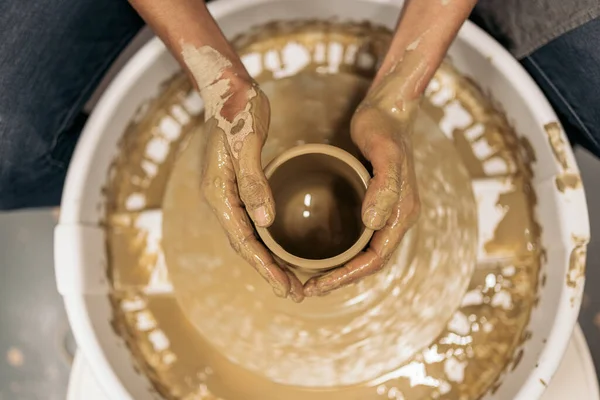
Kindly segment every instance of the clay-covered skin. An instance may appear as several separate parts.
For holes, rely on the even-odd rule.
[[[420,66],[409,63],[405,63],[382,79],[380,83],[372,88],[356,111],[351,124],[351,133],[352,139],[366,159],[370,161],[373,168],[373,177],[369,185],[362,208],[362,217],[364,225],[376,231],[368,249],[343,266],[319,277],[311,278],[305,285],[305,294],[309,296],[322,295],[379,271],[383,268],[407,232],[417,220],[420,212],[420,203],[414,170],[411,137],[413,125],[418,107],[419,95],[414,96],[413,85],[406,75],[420,73]]]
[[[277,264],[271,254],[257,238],[249,215],[257,226],[266,227],[272,225],[275,215],[273,196],[263,172],[261,162],[261,152],[267,135],[270,117],[269,100],[252,80],[238,77],[232,69],[232,63],[214,49],[207,46],[199,48],[183,44],[182,56],[197,84],[205,105],[206,133],[208,137],[201,185],[204,196],[227,234],[232,247],[261,274],[272,287],[276,295],[282,297],[290,296],[294,301],[303,301],[302,285],[293,273]]]
[[[363,205],[363,221],[366,226],[376,231],[368,249],[345,265],[320,277],[314,277],[305,283],[304,291],[307,296],[323,295],[381,270],[406,233],[417,220],[420,212],[420,204],[414,171],[411,138],[412,128],[423,91],[441,62],[453,38],[475,4],[474,0],[461,0],[449,10],[446,2],[418,1],[407,2],[388,52],[365,99],[359,106],[352,120],[351,129],[352,139],[372,166],[374,176],[370,183]]]
[[[203,168],[203,192],[227,234],[233,248],[267,280],[277,295],[299,301],[303,299],[302,285],[298,279],[284,267],[278,266],[270,253],[257,239],[249,217],[258,226],[267,227],[273,223],[275,210],[272,195],[262,170],[260,156],[268,129],[270,113],[268,100],[251,78],[235,51],[223,34],[209,12],[204,2],[192,0],[161,1],[129,0],[135,8],[167,46],[189,76],[204,100],[206,121],[209,127],[208,135],[210,144],[207,149],[209,156]]]

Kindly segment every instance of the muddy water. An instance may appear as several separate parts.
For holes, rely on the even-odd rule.
[[[457,74],[451,66],[443,65],[430,85],[415,132],[415,161],[424,208],[420,223],[406,238],[390,266],[380,274],[322,299],[309,299],[302,307],[274,297],[259,277],[230,252],[219,229],[199,198],[197,186],[203,140],[199,102],[183,75],[166,82],[160,96],[147,104],[125,134],[119,157],[115,160],[107,188],[107,226],[116,331],[127,341],[135,363],[164,397],[187,399],[308,399],[365,399],[386,397],[394,399],[474,399],[493,387],[512,361],[527,333],[523,331],[534,303],[540,262],[539,229],[531,214],[536,201],[531,189],[527,153],[504,118],[473,83]],[[273,111],[271,135],[263,153],[264,163],[284,149],[303,142],[327,142],[352,150],[347,133],[351,112],[361,98],[390,34],[366,25],[302,24],[271,25],[237,40],[247,63],[261,66],[254,74],[271,100]],[[303,67],[293,71],[289,46],[303,46],[312,57]],[[480,216],[489,208],[502,210],[489,230],[473,215],[479,206]]]

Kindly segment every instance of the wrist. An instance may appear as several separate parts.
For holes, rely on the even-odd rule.
[[[361,107],[375,107],[388,115],[393,119],[406,121],[412,119],[412,115],[415,114],[421,99],[423,91],[415,91],[415,87],[413,75],[418,75],[420,71],[415,69],[412,74],[403,73],[395,69],[389,72],[379,79],[374,81],[367,95],[361,104]]]
[[[249,75],[246,71],[238,71],[233,69],[225,72],[217,82],[215,86],[222,88],[220,98],[221,106],[218,111],[220,115],[229,121],[233,121],[237,114],[245,110],[248,111],[254,107],[248,103],[267,100],[262,93],[258,85]],[[210,98],[210,92],[214,92],[210,87],[204,94],[202,90],[200,93],[203,98]]]
[[[225,69],[221,75],[220,79],[227,79],[229,83],[230,90],[233,91],[244,90],[248,90],[255,86],[256,86],[255,82],[249,74],[243,65],[240,61],[237,65],[232,63],[232,67]]]
[[[416,119],[419,102],[415,101],[408,103],[401,109],[388,107],[378,102],[373,101],[373,99],[365,98],[362,103],[358,106],[353,117],[351,130],[354,135],[361,133],[371,134],[375,133],[386,136],[407,144],[406,140],[410,141],[412,134],[414,122]]]
[[[241,80],[250,81],[252,80],[249,74],[240,58],[238,54],[231,44],[223,38],[223,42],[214,48],[227,60],[229,65],[223,72],[222,77],[227,79],[243,81]]]

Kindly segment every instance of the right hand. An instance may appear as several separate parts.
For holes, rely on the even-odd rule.
[[[247,261],[272,287],[275,294],[284,298],[288,296],[295,302],[300,302],[304,299],[303,286],[296,276],[286,267],[278,265],[269,251],[257,238],[249,215],[257,226],[266,227],[271,225],[275,217],[275,210],[273,197],[261,164],[261,152],[266,139],[270,120],[270,106],[267,97],[251,79],[239,79],[236,74],[229,77],[229,90],[224,102],[214,112],[219,114],[206,116],[206,132],[208,139],[204,160],[202,186],[204,196],[225,231],[233,249]]]
[[[370,182],[362,207],[362,218],[365,226],[375,231],[368,248],[344,265],[320,276],[314,277],[305,283],[304,292],[306,296],[321,296],[345,286],[356,282],[383,269],[401,242],[406,233],[416,222],[420,214],[420,202],[414,167],[411,138],[417,107],[412,103],[391,111],[377,100],[377,90],[372,91],[376,94],[368,96],[358,108],[353,116],[351,126],[351,135],[354,142],[373,167],[373,177]],[[391,93],[399,93],[395,88]]]

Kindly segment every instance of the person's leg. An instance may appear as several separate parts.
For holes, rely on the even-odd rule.
[[[485,30],[516,56],[536,82],[552,105],[572,142],[583,146],[600,157],[600,18],[589,19],[598,13],[598,5],[592,6],[588,0],[580,0],[570,3],[564,3],[558,8],[565,9],[566,16],[554,10],[544,10],[544,4],[549,7],[557,1],[551,0],[533,2],[494,0],[480,0],[470,18],[474,22]],[[556,38],[549,41],[548,35]],[[540,46],[533,46],[538,43],[545,43]],[[561,32],[558,36],[550,35]],[[530,27],[541,27],[536,30]]]
[[[567,133],[574,142],[583,146],[600,158],[600,19],[596,19],[566,33],[525,57],[521,61],[524,66],[542,89],[558,115]]]
[[[4,0],[0,5],[0,210],[55,205],[59,203],[68,164],[85,117],[80,111],[112,62],[144,24],[126,0],[80,0],[30,1]]]

